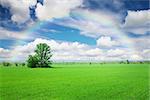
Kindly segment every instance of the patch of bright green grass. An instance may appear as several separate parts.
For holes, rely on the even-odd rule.
[[[148,64],[94,64],[88,65],[90,64],[54,64],[53,67],[55,68],[22,68],[17,67],[11,68],[12,67],[5,68],[7,67],[1,67],[0,70],[0,100],[148,100],[149,98],[149,78],[148,71],[149,73],[149,68]]]

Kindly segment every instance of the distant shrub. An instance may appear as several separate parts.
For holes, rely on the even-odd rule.
[[[141,61],[139,63],[141,64],[145,63]]]
[[[127,62],[124,61],[120,61],[120,64],[125,64]]]
[[[23,66],[25,66],[25,63],[20,64]]]
[[[15,62],[15,66],[18,66],[20,64],[16,63]]]
[[[12,64],[8,62],[3,62],[3,64],[2,62],[3,66],[10,66]]]

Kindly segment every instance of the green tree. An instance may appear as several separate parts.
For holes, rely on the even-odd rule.
[[[49,46],[45,43],[41,43],[37,45],[35,51],[35,55],[29,55],[29,57],[27,61],[28,63],[27,62],[28,67],[34,68],[39,67],[46,67],[44,68],[48,67],[52,67],[50,66],[52,63],[52,61],[50,60],[52,56],[51,50],[50,46]]]
[[[36,56],[35,55],[31,56],[33,55],[29,55],[27,62],[27,66],[31,68],[36,68],[38,63],[38,60]]]

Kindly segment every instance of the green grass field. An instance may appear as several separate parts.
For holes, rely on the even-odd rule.
[[[23,68],[15,67],[0,67],[0,100],[149,100],[149,65],[147,64],[102,64],[104,65],[98,64],[91,64],[93,65],[85,64],[53,64],[54,68],[32,68],[34,69],[29,68],[21,67]]]

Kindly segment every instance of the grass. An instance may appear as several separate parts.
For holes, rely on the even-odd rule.
[[[90,64],[92,65],[86,64],[53,64],[54,68],[32,68],[34,69],[22,67],[21,68],[15,67],[10,67],[8,68],[4,67],[0,67],[0,100],[148,100],[149,98],[149,65],[147,64],[102,64],[104,65],[98,64]]]

